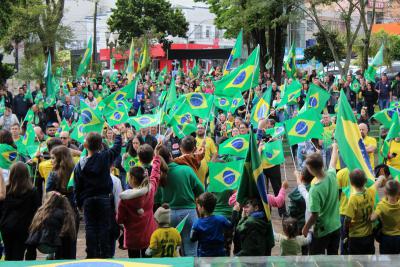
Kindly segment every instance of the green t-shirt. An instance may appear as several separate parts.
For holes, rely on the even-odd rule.
[[[339,194],[338,187],[336,179],[336,172],[334,169],[330,169],[325,173],[325,177],[320,182],[313,185],[310,189],[309,194],[310,208],[310,212],[314,212],[318,213],[318,218],[315,224],[314,228],[314,232],[315,236],[319,238],[325,236],[330,233],[340,228],[341,224],[340,222],[339,209]]]
[[[233,192],[232,190],[225,190],[227,191],[219,192],[214,192],[212,193],[216,196],[217,202],[214,210],[214,214],[219,215],[225,216],[230,218],[232,214],[232,208],[233,207],[229,206],[229,199]]]

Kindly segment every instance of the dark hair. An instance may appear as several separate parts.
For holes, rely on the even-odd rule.
[[[190,135],[186,135],[181,141],[181,147],[184,152],[188,153],[193,152],[196,148],[196,139],[192,136]]]
[[[87,136],[86,138],[87,148],[89,151],[94,152],[100,151],[102,147],[102,139],[101,135],[95,132],[90,132]]]
[[[169,204],[168,203],[164,203],[160,206],[165,209],[170,209]]]
[[[49,151],[53,150],[55,147],[63,145],[63,144],[60,138],[57,138],[53,137],[49,139],[46,143],[48,150]]]
[[[130,168],[129,173],[129,179],[134,179],[135,183],[138,185],[142,184],[142,183],[146,177],[145,173],[145,169],[142,167],[137,166],[135,167]]]
[[[294,238],[297,236],[298,232],[297,220],[295,218],[291,217],[285,217],[287,218],[283,218],[282,223],[283,232],[289,239]]]
[[[317,175],[323,176],[323,169],[324,165],[322,155],[319,153],[313,153],[309,155],[308,155],[305,161],[305,163],[310,173],[315,176],[319,176]]]
[[[164,159],[165,163],[168,164],[171,162],[171,154],[168,148],[164,145],[162,145],[161,148],[160,148],[158,153],[161,158]]]
[[[367,179],[364,171],[360,169],[356,169],[351,172],[350,173],[350,181],[351,185],[356,186],[354,187],[360,188],[364,186],[367,181]]]
[[[250,205],[254,207],[257,207],[259,211],[262,207],[262,204],[260,200],[261,199],[254,198],[253,199],[249,199],[246,201],[246,205]]]
[[[6,190],[6,194],[17,195],[21,195],[33,189],[33,186],[30,178],[29,171],[27,167],[24,163],[20,162],[16,162],[11,166],[10,170],[9,179],[9,183],[7,186]]]
[[[301,171],[302,179],[305,183],[310,184],[313,179],[314,179],[314,175],[311,174],[307,168],[303,168]]]
[[[75,165],[70,151],[66,146],[62,145],[60,145],[52,149],[50,153],[55,156],[54,157],[54,161],[53,170],[57,175],[58,180],[57,181],[57,187],[58,187],[57,191],[60,190],[59,192],[64,193],[67,191],[67,186],[69,181]]]
[[[11,132],[7,130],[3,129],[4,130],[0,130],[0,144],[6,144],[12,146],[13,148],[17,148],[13,140]]]
[[[152,147],[148,144],[144,144],[140,146],[138,150],[138,157],[140,161],[141,162],[145,164],[150,164],[152,160],[154,155],[154,151]]]
[[[390,180],[386,183],[385,187],[385,191],[388,196],[394,197],[398,195],[400,190],[400,185],[398,181],[394,180]]]
[[[208,214],[212,214],[215,208],[217,200],[214,194],[209,192],[203,192],[199,197],[197,202],[200,206],[204,208],[204,209]]]
[[[131,157],[135,157],[139,154],[138,153],[133,147],[133,140],[135,139],[139,140],[140,145],[144,144],[143,143],[142,139],[137,137],[138,136],[134,136],[131,140],[128,141],[127,146],[127,152]]]

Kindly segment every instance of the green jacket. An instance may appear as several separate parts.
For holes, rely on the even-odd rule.
[[[298,190],[297,185],[290,194],[289,192],[288,198],[290,200],[288,208],[289,212],[289,215],[297,220],[298,229],[302,229],[305,223],[305,216],[306,206],[305,201],[302,196]],[[306,185],[306,188],[308,192],[309,190],[311,185],[309,184],[310,185]]]
[[[168,203],[171,209],[192,209],[196,208],[196,204],[195,200],[198,196],[204,192],[204,186],[198,178],[192,168],[186,165],[179,165],[173,162],[168,164],[169,168],[167,178],[166,186],[162,188],[161,193],[162,197],[160,198],[162,199],[161,203]]]
[[[253,212],[250,216],[241,219],[238,224],[237,228],[237,232],[239,233],[241,244],[241,250],[235,256],[267,256],[270,252],[274,244],[273,229],[270,221],[267,221],[266,217],[264,212]]]

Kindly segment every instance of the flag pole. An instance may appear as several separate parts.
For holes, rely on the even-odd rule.
[[[213,114],[214,106],[214,100],[215,96],[213,96],[213,103],[211,107],[209,115],[207,121],[205,131],[205,137],[207,137],[207,132],[210,121],[210,116],[212,112]]]
[[[250,84],[250,88],[249,92],[248,99],[246,107],[246,111],[245,118],[246,120],[247,115],[249,112],[249,107],[250,99],[252,95],[253,88],[252,88],[254,76],[254,74],[256,70],[259,63],[259,52],[255,59],[254,65],[257,64],[257,65],[253,71],[252,76],[252,78]],[[259,46],[258,44],[257,48]]]
[[[295,162],[293,153],[292,146],[289,146],[289,147],[291,154],[292,160],[294,165],[295,171],[297,171],[297,167]]]

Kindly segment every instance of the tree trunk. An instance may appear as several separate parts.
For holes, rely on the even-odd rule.
[[[276,81],[279,86],[281,84],[282,72],[283,63],[284,55],[285,44],[287,32],[286,31],[286,24],[282,25],[280,25],[276,26],[275,31],[275,40],[274,44],[275,48],[274,49],[275,51],[274,62],[273,61],[275,73],[274,71],[274,77],[275,83]]]
[[[274,65],[275,59],[275,45],[274,47],[275,39],[275,29],[272,29],[271,26],[269,26],[268,31],[268,53],[272,63],[273,63],[272,66],[271,72],[272,70],[272,76],[275,72],[275,63]]]
[[[265,70],[266,59],[267,49],[266,31],[265,28],[263,28],[258,30],[259,42],[258,42],[260,46],[260,60],[259,62],[260,66],[260,70],[262,74]]]

